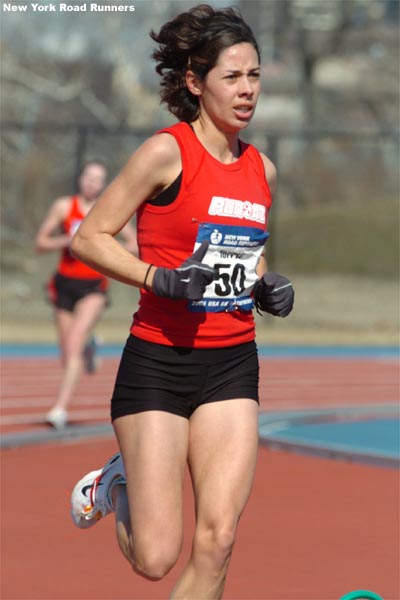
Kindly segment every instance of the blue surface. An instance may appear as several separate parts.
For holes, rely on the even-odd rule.
[[[400,357],[399,348],[396,346],[341,346],[337,345],[311,346],[301,345],[297,346],[277,345],[276,346],[258,345],[260,358],[268,357],[285,358],[382,358],[396,359]],[[54,344],[29,344],[5,343],[0,346],[0,353],[2,358],[21,358],[52,357],[58,355],[58,347]],[[100,352],[101,356],[117,357],[121,355],[124,343],[119,344],[108,344],[100,347]]]
[[[368,462],[393,467],[398,467],[400,431],[400,423],[398,417],[399,404],[390,404],[386,406],[352,407],[344,407],[340,409],[327,409],[261,413],[259,426],[260,438],[268,445],[305,453]],[[386,359],[393,360],[399,357],[399,349],[395,346],[306,346],[259,346],[260,357],[280,358],[341,359]],[[54,358],[58,356],[58,347],[54,344],[4,344],[0,347],[2,359],[17,358]],[[100,354],[109,357],[120,357],[123,347],[122,343],[100,347]],[[12,439],[9,443],[22,443]]]
[[[400,440],[400,407],[398,401],[396,403],[335,408],[299,410],[295,411],[265,412],[260,414],[259,423],[260,440],[267,446],[309,454],[356,461],[395,468],[399,468]]]
[[[371,419],[371,420],[351,422],[317,423],[303,425],[299,424],[279,432],[275,431],[267,435],[269,439],[283,439],[291,441],[329,447],[353,452],[366,452],[381,456],[397,457],[399,453],[400,447],[399,439],[400,423],[397,419]]]
[[[318,346],[311,346],[302,345],[298,346],[259,346],[259,353],[260,357],[296,357],[315,358],[400,358],[400,349],[396,346],[357,346],[353,345],[349,346],[330,345]]]
[[[5,359],[10,358],[46,358],[57,357],[59,354],[59,349],[57,345],[44,343],[44,344],[37,343],[33,344],[25,343],[5,343],[0,345],[0,356]],[[124,345],[107,345],[99,347],[99,354],[103,356],[120,356]]]

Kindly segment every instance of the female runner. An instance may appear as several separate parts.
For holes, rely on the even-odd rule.
[[[84,366],[88,372],[96,371],[95,338],[91,335],[95,325],[103,314],[107,301],[108,280],[104,275],[76,259],[71,254],[69,246],[73,235],[105,187],[107,178],[107,168],[102,162],[93,160],[84,165],[78,179],[78,190],[77,194],[60,198],[54,201],[39,229],[36,239],[36,250],[40,252],[61,251],[56,272],[47,285],[47,295],[54,308],[54,316],[57,329],[63,372],[58,395],[51,409],[44,417],[47,423],[58,429],[65,427],[68,422],[68,409],[79,382]],[[136,234],[131,224],[127,224],[122,232],[126,249],[137,254]]]
[[[102,469],[86,474],[76,485],[72,495],[72,516],[77,527],[89,527],[107,514],[115,511],[117,539],[122,552],[137,573],[157,581],[174,566],[182,546],[182,509],[185,466],[189,466],[195,496],[196,526],[190,560],[177,580],[170,597],[200,600],[221,598],[239,519],[251,490],[258,448],[258,362],[252,306],[282,317],[292,311],[294,292],[287,278],[268,272],[262,254],[266,239],[267,219],[277,175],[271,160],[239,138],[252,119],[260,90],[260,51],[251,30],[234,9],[216,10],[204,4],[180,14],[151,36],[158,45],[153,55],[161,78],[161,99],[179,122],[147,139],[97,202],[73,239],[72,250],[79,258],[110,277],[141,289],[141,298],[120,363],[111,404],[112,420],[120,450]],[[137,217],[139,260],[125,251],[114,237],[136,213]]]

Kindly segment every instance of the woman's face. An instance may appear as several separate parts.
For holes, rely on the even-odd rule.
[[[232,46],[222,51],[215,66],[208,72],[204,80],[198,83],[200,104],[200,117],[205,114],[220,128],[224,131],[237,131],[247,127],[254,113],[260,91],[260,66],[258,56],[254,46],[249,43],[241,43]]]
[[[96,199],[101,193],[105,187],[107,176],[106,168],[99,164],[93,163],[86,166],[79,177],[79,192],[85,199],[90,200]]]

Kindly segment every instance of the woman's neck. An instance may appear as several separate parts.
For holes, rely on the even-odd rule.
[[[90,199],[84,198],[86,197],[79,193],[77,195],[79,204],[84,211],[84,212],[88,212],[92,207],[94,204],[96,200],[94,199]]]
[[[237,161],[240,155],[240,149],[239,136],[238,132],[231,133],[227,133],[220,130],[212,123],[200,117],[195,121],[190,124],[201,143],[212,156],[224,164],[229,164]]]

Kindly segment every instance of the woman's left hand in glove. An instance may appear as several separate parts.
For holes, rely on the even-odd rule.
[[[286,317],[292,310],[294,302],[294,290],[290,281],[285,277],[274,272],[266,272],[255,284],[253,293],[255,306],[259,313],[261,311],[267,312],[275,316]]]

